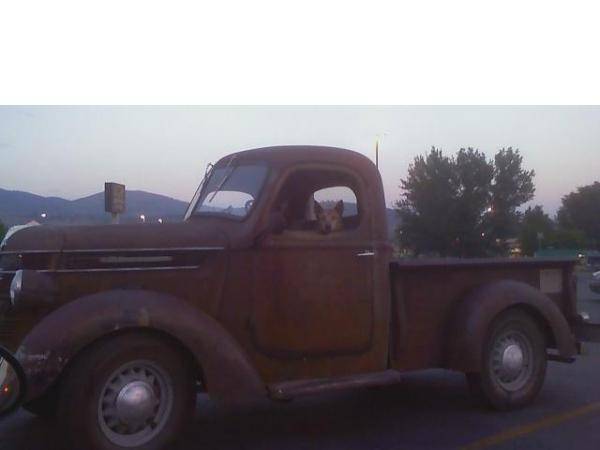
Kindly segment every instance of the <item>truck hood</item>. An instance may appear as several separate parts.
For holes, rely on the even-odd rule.
[[[181,223],[108,225],[90,226],[34,226],[21,229],[11,235],[4,244],[2,251],[7,252],[23,252],[23,264],[25,268],[31,267],[27,263],[29,253],[38,253],[47,254],[63,252],[66,254],[76,252],[101,252],[105,250],[111,253],[118,253],[124,251],[148,251],[153,249],[166,251],[179,249],[184,250],[190,248],[225,248],[228,244],[227,236],[213,223],[183,222]]]

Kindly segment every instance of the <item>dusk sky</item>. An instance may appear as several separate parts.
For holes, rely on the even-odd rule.
[[[526,168],[535,170],[536,195],[532,203],[542,204],[549,213],[554,214],[562,196],[580,186],[600,180],[600,107],[331,107],[278,106],[267,107],[0,107],[0,188],[27,191],[46,196],[57,196],[73,199],[101,191],[106,180],[126,183],[127,188],[164,194],[186,201],[191,198],[207,163],[233,151],[271,145],[298,144],[328,145],[349,148],[374,158],[374,143],[377,135],[383,135],[380,146],[380,164],[388,206],[400,197],[399,180],[406,176],[408,166],[415,156],[427,152],[432,145],[452,154],[462,147],[476,147],[491,158],[498,149],[510,146],[521,150]]]

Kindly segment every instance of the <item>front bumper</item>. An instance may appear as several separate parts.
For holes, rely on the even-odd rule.
[[[25,374],[21,365],[15,357],[4,347],[0,346],[0,417],[7,415],[17,409],[21,404],[26,394],[27,386]]]

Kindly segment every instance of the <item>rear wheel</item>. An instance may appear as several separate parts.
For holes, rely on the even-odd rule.
[[[195,404],[195,382],[194,371],[186,356],[175,346],[156,337],[142,334],[127,334],[103,341],[89,349],[83,357],[77,360],[66,375],[59,401],[59,419],[73,448],[91,448],[105,450],[124,449],[161,449],[181,434],[186,423],[192,418]]]
[[[522,311],[514,310],[502,314],[492,323],[484,347],[482,357],[482,373],[467,373],[467,379],[471,392],[496,409],[507,410],[522,407],[532,402],[543,385],[547,363],[545,338],[537,323],[529,315]]]

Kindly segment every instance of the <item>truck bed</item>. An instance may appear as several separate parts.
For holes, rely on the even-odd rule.
[[[398,260],[391,262],[390,269],[392,292],[392,366],[398,369],[408,370],[437,367],[444,367],[444,357],[445,343],[454,313],[459,303],[472,291],[482,285],[504,280],[523,282],[541,291],[555,303],[570,322],[576,320],[575,287],[573,272],[576,261],[569,259],[546,259],[524,258],[520,259],[498,258],[484,259],[432,259]]]

